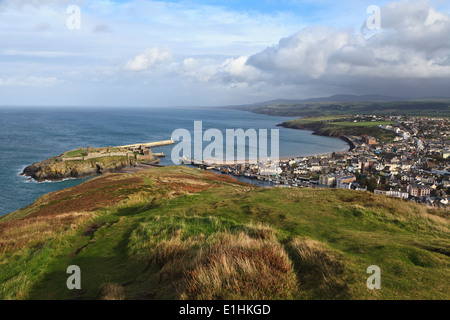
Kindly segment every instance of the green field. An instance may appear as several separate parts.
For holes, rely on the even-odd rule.
[[[83,157],[87,155],[87,153],[85,149],[76,149],[78,150],[73,150],[66,153],[64,157],[71,158],[79,157]]]
[[[364,127],[368,128],[377,127],[381,125],[390,125],[394,124],[394,122],[384,121],[371,121],[369,122],[333,122],[332,124],[336,126],[349,127]]]
[[[450,102],[448,99],[438,100],[433,100],[402,101],[394,102],[321,102],[287,103],[275,103],[263,104],[255,106],[254,105],[235,107],[235,109],[244,110],[260,114],[264,114],[277,116],[300,117],[315,117],[345,115],[384,115],[382,116],[394,115],[444,117],[450,117]]]
[[[87,155],[87,150],[82,148],[80,149],[78,149],[66,152],[64,156],[66,158],[82,157]],[[91,149],[91,153],[107,153],[108,149],[109,151],[110,152],[118,152],[120,151],[119,148],[114,148],[110,147],[112,148],[93,148]]]
[[[382,142],[390,142],[395,138],[395,134],[391,131],[389,131],[379,128],[379,125],[393,124],[393,122],[383,121],[352,122],[348,121],[338,121],[348,119],[350,117],[344,115],[340,116],[331,116],[315,117],[293,120],[282,123],[283,127],[296,129],[311,130],[319,135],[336,137],[345,136],[356,136],[367,135],[375,137],[378,140]]]
[[[333,123],[340,119],[345,119],[349,117],[348,115],[340,115],[338,116],[326,116],[312,117],[308,117],[300,119],[293,120],[291,121],[295,121],[298,124],[307,124],[323,122],[331,122]]]
[[[5,299],[449,299],[450,246],[449,213],[403,201],[367,193],[342,190],[298,189],[259,189],[202,171],[181,167],[169,167],[130,174],[114,174],[90,180],[80,186],[43,196],[35,204],[0,219],[0,298]],[[68,265],[78,265],[82,271],[82,291],[71,291],[65,287]],[[366,288],[367,267],[378,264],[382,271],[382,289],[373,291]]]

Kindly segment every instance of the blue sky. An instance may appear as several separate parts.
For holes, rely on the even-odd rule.
[[[391,1],[271,0],[229,1],[71,0],[1,0],[0,8],[0,105],[174,106],[197,105],[223,105],[249,103],[279,98],[307,98],[341,93],[358,94],[378,93],[405,97],[446,95],[450,77],[450,22],[449,13],[450,1]],[[371,31],[366,29],[367,9],[372,3],[381,7],[381,30]],[[78,5],[81,10],[81,29],[69,30],[65,24],[70,15],[65,11],[69,5]]]

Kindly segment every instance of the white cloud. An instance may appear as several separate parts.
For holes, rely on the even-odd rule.
[[[264,74],[256,68],[247,64],[248,57],[244,56],[234,58],[226,58],[224,59],[219,57],[213,58],[196,58],[192,57],[186,58],[182,61],[181,67],[176,63],[173,67],[182,76],[192,81],[209,82],[227,84],[231,83],[235,84],[240,83],[244,84],[257,82],[264,80]]]
[[[30,97],[26,87],[51,86],[45,94],[41,88],[35,89],[35,100],[44,105],[47,97],[60,97],[60,102],[71,95],[75,100],[91,90],[92,104],[118,103],[119,98],[125,100],[133,98],[135,104],[146,104],[151,100],[155,105],[240,103],[263,99],[306,97],[338,93],[382,93],[395,95],[396,90],[405,95],[446,95],[450,84],[450,19],[448,12],[431,7],[428,1],[405,1],[390,3],[381,8],[381,31],[373,33],[365,30],[366,8],[346,0],[338,4],[329,0],[320,1],[320,10],[310,17],[307,12],[259,12],[200,4],[193,1],[170,2],[133,0],[122,2],[107,0],[96,1],[48,0],[0,0],[0,84],[4,102]],[[70,4],[79,4],[82,10],[82,30],[67,30],[66,25],[67,14],[64,8]],[[11,94],[8,86],[16,86],[20,94]],[[379,0],[381,5],[389,0]]]
[[[125,66],[125,70],[138,72],[141,71],[146,71],[150,69],[156,65],[163,62],[172,61],[172,51],[168,48],[152,48],[146,50],[142,53],[138,55],[133,59],[127,62]]]
[[[260,82],[264,80],[264,74],[259,70],[253,66],[249,65],[247,56],[243,56],[236,58],[230,58],[224,61],[220,67],[219,72],[223,74],[225,81],[230,82],[236,82],[251,83]]]
[[[9,56],[26,57],[51,58],[72,57],[78,55],[71,52],[51,51],[31,51],[13,50],[9,49],[7,50],[2,50],[1,55]]]
[[[357,42],[354,36],[349,32],[323,26],[307,28],[290,37],[281,39],[278,45],[268,48],[260,53],[252,56],[249,60],[249,64],[263,70],[269,70],[292,73],[293,72],[300,74],[306,74],[313,78],[318,78],[327,72],[327,63],[330,56],[345,46],[353,44]]]
[[[383,81],[394,90],[393,79],[415,83],[420,79],[424,80],[420,88],[411,88],[414,94],[416,89],[423,92],[435,84],[438,78],[450,83],[450,19],[448,14],[436,11],[425,2],[407,2],[403,1],[390,4],[382,8],[382,26],[383,30],[368,38],[351,30],[319,26],[306,28],[290,37],[281,39],[278,45],[270,47],[250,57],[247,63],[269,76],[272,84],[278,85],[315,83],[317,85],[332,85],[343,88],[351,86],[355,90],[369,90],[373,82],[373,89],[380,89]]]
[[[67,0],[4,0],[0,2],[0,8],[9,9],[22,9],[28,7],[33,7],[35,8],[50,5],[57,5],[66,4],[70,2]]]
[[[12,78],[1,79],[0,77],[0,86],[19,86],[40,87],[50,87],[60,82],[56,77],[27,77],[23,78],[17,77],[10,77]]]
[[[198,58],[190,57],[184,59],[180,65],[174,65],[173,67],[174,71],[181,75],[182,77],[186,78],[190,81],[196,81],[205,83],[211,81],[216,77],[217,73],[218,63],[217,59],[200,57]]]

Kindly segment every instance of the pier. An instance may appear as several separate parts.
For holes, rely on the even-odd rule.
[[[154,142],[148,143],[142,143],[129,145],[123,146],[119,146],[116,148],[131,148],[129,149],[137,148],[141,148],[139,147],[146,148],[150,148],[163,146],[172,145],[176,143],[172,140],[167,140],[165,141]]]
[[[201,166],[199,165],[217,166],[221,166],[238,165],[242,164],[243,165],[255,165],[262,162],[272,162],[277,163],[281,161],[279,160],[272,161],[270,158],[264,159],[259,159],[253,160],[255,159],[235,160],[225,160],[221,161],[208,159],[202,160],[198,160],[191,158],[181,157],[179,161],[183,164],[194,165]]]

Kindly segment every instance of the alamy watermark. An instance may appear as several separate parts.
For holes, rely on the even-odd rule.
[[[69,30],[81,30],[81,8],[77,5],[71,5],[67,7],[66,12],[69,16],[66,21],[66,25]],[[370,5],[365,12],[371,16],[366,20],[366,26],[368,30],[381,30],[381,8],[377,5]]]
[[[370,290],[380,290],[381,288],[381,269],[379,266],[373,265],[368,267],[367,272],[368,274],[372,274],[367,280],[367,288]]]
[[[375,5],[370,5],[367,9],[367,14],[368,14],[372,15],[367,19],[366,24],[368,30],[381,30],[381,9],[379,6]]]
[[[66,273],[72,275],[67,278],[66,285],[69,290],[81,290],[81,271],[80,267],[75,265],[72,265],[68,267]]]
[[[69,5],[71,6],[67,7],[66,12],[69,16],[66,21],[66,25],[69,30],[80,30],[81,28],[81,9],[79,6],[75,5]]]
[[[181,164],[185,161],[194,161],[215,164],[256,163],[262,161],[271,161],[273,164],[279,162],[279,129],[272,129],[270,136],[270,154],[268,147],[268,129],[249,129],[245,131],[242,129],[227,129],[224,137],[223,132],[217,129],[209,129],[203,132],[203,121],[194,121],[194,136],[192,137],[191,132],[186,129],[177,129],[172,134],[172,140],[179,143],[173,148],[171,153],[172,161],[175,165]],[[206,147],[203,143],[207,143]]]

